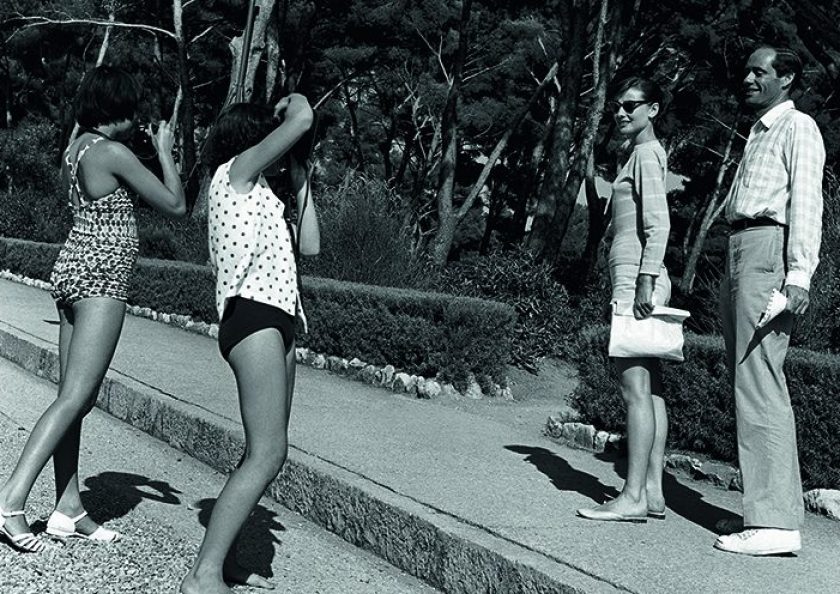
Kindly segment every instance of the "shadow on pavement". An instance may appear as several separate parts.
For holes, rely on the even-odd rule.
[[[249,570],[264,577],[273,577],[272,564],[275,552],[275,544],[282,544],[281,539],[275,535],[275,531],[286,531],[285,527],[277,518],[277,514],[258,503],[252,512],[240,533],[237,558],[241,564]],[[191,504],[189,508],[198,510],[198,519],[201,525],[206,528],[209,523],[211,514],[217,499],[207,498]]]
[[[534,465],[541,472],[550,478],[553,484],[558,490],[567,491],[575,491],[590,498],[598,504],[602,503],[607,499],[613,498],[618,495],[618,491],[614,488],[603,484],[598,478],[585,472],[575,469],[564,459],[546,448],[520,445],[507,445],[505,449],[526,456],[524,461]]]
[[[153,480],[139,474],[107,471],[84,479],[84,485],[89,489],[80,493],[83,506],[89,512],[89,516],[98,524],[103,524],[114,519],[122,517],[133,511],[142,500],[146,499],[166,504],[175,505],[181,504],[176,494],[182,493],[164,481]],[[33,529],[42,530],[46,528],[46,521],[40,520],[32,523]]]
[[[619,491],[613,487],[603,484],[597,477],[574,468],[563,458],[550,450],[541,447],[518,445],[507,445],[505,449],[526,456],[524,461],[533,465],[550,479],[557,489],[563,491],[575,491],[591,499],[598,504],[617,496]],[[679,482],[676,477],[669,472],[665,472],[663,478],[663,488],[668,510],[709,531],[716,534],[720,533],[715,526],[720,520],[737,519],[741,516],[705,501],[703,494]],[[625,455],[614,451],[595,455],[596,460],[613,464],[614,470],[622,479],[626,478],[627,460]]]
[[[740,516],[728,510],[706,502],[703,493],[695,490],[677,480],[676,476],[666,470],[663,474],[663,490],[668,510],[713,533],[720,535],[720,531],[716,529],[716,523],[722,520],[739,519]],[[598,460],[612,464],[617,475],[626,480],[628,461],[625,453],[613,451],[608,451],[594,455]]]

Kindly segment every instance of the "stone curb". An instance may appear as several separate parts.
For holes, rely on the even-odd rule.
[[[378,555],[397,567],[446,592],[461,594],[493,592],[532,594],[570,594],[618,592],[623,590],[567,562],[536,552],[495,534],[490,530],[429,506],[291,445],[288,459],[282,473],[269,487],[267,494],[283,505],[333,532],[352,544]],[[139,382],[110,369],[98,394],[97,407],[222,472],[228,472],[236,465],[244,445],[238,423]],[[0,355],[36,375],[57,383],[59,367],[56,346],[0,321]]]
[[[621,449],[625,447],[625,436],[598,430],[592,425],[581,423],[572,419],[569,415],[549,416],[543,434],[570,446],[598,453],[611,449]],[[736,467],[728,464],[711,460],[705,461],[687,454],[674,453],[665,455],[665,467],[683,472],[694,480],[710,483],[722,489],[744,492],[740,470]],[[803,497],[806,511],[840,521],[840,490],[826,489],[814,489],[804,493]]]

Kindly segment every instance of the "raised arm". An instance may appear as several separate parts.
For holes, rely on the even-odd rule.
[[[113,174],[124,182],[146,202],[157,210],[171,217],[180,217],[186,215],[186,205],[185,196],[172,154],[174,136],[168,122],[161,121],[157,132],[152,139],[161,164],[164,178],[163,183],[139,161],[132,151],[120,143],[109,143],[108,156]]]
[[[301,255],[312,256],[317,255],[320,251],[320,233],[316,207],[313,198],[306,168],[291,157],[290,171],[292,183],[298,207],[298,232],[300,239],[299,246]]]
[[[230,168],[230,178],[232,184],[244,183],[252,184],[264,170],[285,154],[311,127],[313,120],[313,113],[306,98],[299,94],[292,94],[279,102],[274,112],[278,113],[285,110],[285,119],[280,125],[257,144],[247,149],[237,156]]]

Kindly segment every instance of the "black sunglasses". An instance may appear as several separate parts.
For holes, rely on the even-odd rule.
[[[606,106],[609,111],[616,114],[622,108],[627,114],[631,114],[641,105],[651,103],[647,100],[629,100],[620,102],[616,101],[611,101],[607,102]]]

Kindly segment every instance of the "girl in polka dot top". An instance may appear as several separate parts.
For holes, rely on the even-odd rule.
[[[290,151],[312,125],[314,115],[305,97],[296,93],[281,100],[274,108],[240,102],[224,109],[208,138],[204,159],[214,173],[209,188],[208,231],[211,264],[216,274],[216,304],[220,320],[219,349],[235,374],[246,441],[245,454],[219,495],[195,564],[180,585],[182,594],[230,592],[224,581],[268,587],[268,582],[238,565],[235,556],[237,534],[268,485],[281,470],[287,455],[287,435],[295,372],[294,338],[296,317],[303,315],[299,300],[295,252],[309,256],[319,252],[320,242],[316,212],[310,196],[306,170]],[[263,172],[287,155],[298,211],[298,229],[288,223],[284,203],[267,184]]]

